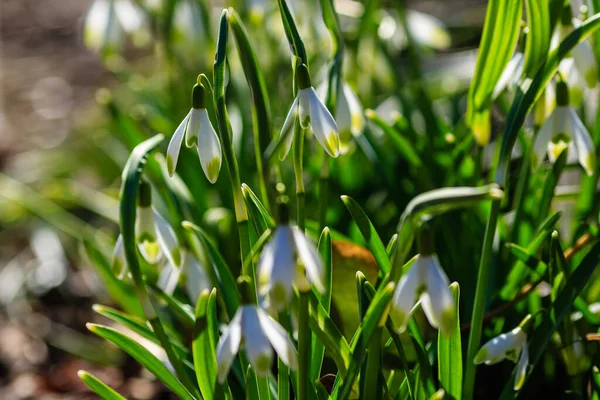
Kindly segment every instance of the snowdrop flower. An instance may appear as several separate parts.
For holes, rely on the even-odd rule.
[[[590,135],[573,108],[569,106],[569,93],[568,88],[565,82],[559,81],[556,85],[556,107],[539,131],[534,143],[534,151],[537,156],[538,164],[544,157],[546,152],[551,162],[555,161],[564,149],[568,149],[570,158],[574,160],[575,156],[588,175],[592,175],[596,167],[596,160],[595,149]]]
[[[83,39],[86,46],[96,52],[107,51],[117,51],[122,48],[125,34],[137,34],[142,32],[146,24],[143,12],[130,0],[95,0],[87,13],[85,18]]]
[[[271,367],[273,356],[273,349],[284,363],[293,370],[297,370],[297,352],[286,331],[280,324],[273,319],[263,310],[252,304],[246,303],[239,307],[219,341],[217,347],[218,381],[223,384],[227,376],[235,356],[238,352],[242,341],[251,366],[259,377],[267,376]],[[240,290],[242,294],[246,291]]]
[[[182,263],[182,258],[179,243],[172,228],[166,220],[154,210],[151,204],[151,191],[149,183],[141,182],[139,195],[135,230],[136,242],[141,255],[149,264],[157,264],[164,256],[173,267],[179,268]],[[126,262],[122,235],[119,235],[114,249],[112,266],[114,271],[118,276],[123,277],[126,272]]]
[[[352,137],[356,137],[362,134],[365,124],[365,119],[363,113],[363,108],[356,94],[348,84],[344,82],[341,87],[337,97],[336,112],[336,120],[339,132],[340,145],[339,150],[341,154],[345,154],[349,151]],[[325,101],[328,86],[326,81],[318,87],[317,92],[321,100]]]
[[[280,156],[281,160],[285,159],[290,150],[293,138],[292,134],[296,119],[299,118],[300,126],[305,129],[310,127],[317,140],[327,153],[332,157],[336,158],[339,154],[339,138],[338,127],[330,112],[319,98],[315,90],[312,86],[307,67],[303,64],[297,67],[296,71],[299,89],[298,94],[292,105],[282,128],[280,135],[286,137]]]
[[[494,89],[493,98],[497,98],[505,89],[512,92],[516,87],[518,83],[523,71],[524,61],[524,54],[521,52],[516,52],[506,66],[499,79]]]
[[[413,10],[408,10],[406,18],[409,32],[415,42],[419,45],[441,50],[449,48],[451,44],[451,37],[443,23],[432,15]],[[400,50],[404,49],[408,43],[405,32],[400,21],[400,17],[396,14],[385,12],[379,24],[378,33],[379,37],[384,40],[389,42],[395,49]]]
[[[432,326],[441,330],[444,335],[451,335],[455,321],[456,312],[454,299],[449,286],[449,280],[441,267],[437,256],[434,252],[429,233],[421,231],[420,253],[409,271],[402,276],[394,292],[390,314],[401,332],[405,331],[412,313],[416,309],[415,304],[419,299],[428,320]]]
[[[474,361],[475,364],[485,363],[487,365],[495,364],[505,359],[518,362],[516,378],[514,386],[514,390],[519,390],[525,381],[529,359],[527,341],[527,332],[530,328],[532,323],[531,315],[527,315],[519,325],[511,331],[500,335],[487,342],[479,351],[476,355]]]
[[[202,291],[213,288],[213,285],[209,276],[205,268],[191,252],[183,250],[184,260],[181,270],[186,276],[185,284],[185,288],[193,304],[195,304]]]
[[[311,282],[321,293],[325,291],[323,282],[324,278],[324,272],[321,259],[316,248],[299,228],[288,223],[287,219],[277,226],[271,240],[264,248],[258,263],[258,281],[259,295],[263,297],[269,295],[269,302],[272,307],[279,311],[288,305],[293,295],[294,286],[300,291],[309,291]]]
[[[585,40],[575,46],[571,52],[571,57],[573,58],[575,67],[583,78],[590,89],[596,86],[600,72],[593,50],[589,41]],[[563,8],[562,18],[556,29],[551,41],[551,49],[556,48],[573,29],[581,24],[580,20],[572,18],[571,7],[568,5]]]
[[[205,90],[202,85],[198,83],[194,85],[192,92],[192,107],[190,111],[180,123],[172,137],[168,147],[166,157],[168,173],[171,177],[175,171],[182,143],[185,135],[185,143],[188,148],[196,147],[202,168],[207,179],[212,183],[216,182],[221,166],[221,145],[215,130],[212,125],[207,112],[205,98]]]

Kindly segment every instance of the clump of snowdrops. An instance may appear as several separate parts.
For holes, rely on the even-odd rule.
[[[450,36],[439,21],[401,5],[388,9],[373,1],[366,4],[321,0],[318,6],[275,2],[242,3],[215,16],[204,2],[183,1],[147,2],[96,0],[88,15],[84,39],[90,47],[101,53],[118,74],[126,75],[117,55],[130,38],[139,46],[155,37],[172,87],[160,101],[141,90],[145,111],[133,121],[118,105],[119,99],[104,93],[100,98],[132,151],[123,169],[119,205],[119,234],[110,263],[89,241],[86,245],[114,299],[124,311],[97,305],[96,311],[138,335],[91,323],[88,329],[127,351],[180,399],[248,399],[511,398],[571,391],[589,399],[600,396],[600,375],[595,340],[600,321],[596,302],[600,288],[595,270],[599,260],[597,191],[598,97],[598,4],[537,0],[490,0],[474,71],[464,90],[450,75],[442,80],[460,88],[452,92],[437,90],[423,72],[423,49],[449,48]],[[79,376],[103,398],[118,399],[122,396],[85,371]],[[157,345],[152,351],[133,338],[140,336]]]

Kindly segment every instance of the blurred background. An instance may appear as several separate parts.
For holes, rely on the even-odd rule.
[[[169,398],[159,385],[118,349],[86,332],[85,322],[103,320],[91,310],[94,303],[112,304],[107,292],[106,267],[118,230],[118,194],[121,170],[133,146],[158,131],[170,135],[189,108],[189,91],[198,73],[211,71],[217,18],[223,6],[235,6],[246,23],[267,80],[276,128],[281,126],[291,100],[289,58],[276,1],[114,0],[118,29],[104,27],[109,0],[1,0],[0,13],[0,399],[84,399],[92,397],[77,377],[78,369],[87,369],[131,399]],[[475,62],[475,52],[485,14],[485,1],[444,1],[408,0],[410,30],[419,44],[425,84],[433,99],[465,94]],[[349,47],[344,75],[366,108],[374,108],[384,117],[403,111],[402,104],[393,96],[395,66],[403,67],[405,43],[392,2],[382,1],[370,24],[363,25],[364,2],[341,0],[335,2]],[[388,201],[389,193],[381,189],[390,186],[374,167],[365,165],[370,149],[358,144],[333,172],[333,196],[350,193],[372,216],[386,242],[393,232],[401,207],[416,191],[412,183],[398,178],[398,201]],[[311,0],[302,5],[290,0],[309,52],[313,76],[323,81],[332,43],[321,21],[318,2]],[[236,54],[231,50],[231,116],[241,164],[252,165],[251,120],[248,101],[238,101],[248,93]],[[233,217],[220,201],[208,195],[197,198],[205,211],[202,221],[218,237],[231,232]],[[211,193],[191,153],[185,155],[192,166],[179,169],[193,193]],[[337,257],[373,267],[371,255],[360,248],[337,246]],[[327,221],[352,236],[359,236],[341,205],[332,209]],[[460,114],[449,103],[435,102],[451,120]],[[361,30],[373,30],[373,42],[358,40]],[[219,193],[228,193],[226,179],[220,179],[214,190]],[[316,177],[320,166],[316,160],[306,167]],[[378,46],[385,46],[392,58],[383,60]],[[95,244],[93,249],[83,247],[82,240]],[[307,181],[309,196],[314,183]],[[361,80],[362,73],[373,78]],[[165,23],[165,13],[172,17]]]

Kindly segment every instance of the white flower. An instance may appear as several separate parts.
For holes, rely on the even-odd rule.
[[[166,157],[168,173],[171,177],[175,171],[184,136],[187,147],[196,147],[202,168],[207,179],[212,183],[216,182],[221,166],[221,145],[215,130],[210,121],[204,102],[204,90],[201,85],[196,84],[193,89],[193,107],[180,123],[172,137],[169,144]]]
[[[498,97],[502,92],[505,89],[512,92],[516,87],[523,71],[524,61],[524,54],[521,52],[516,52],[506,66],[499,79],[494,89],[493,98]]]
[[[569,149],[568,159],[577,159],[588,175],[592,175],[596,167],[596,160],[595,149],[591,138],[587,130],[573,108],[568,105],[568,89],[564,82],[558,82],[556,90],[557,105],[550,116],[543,125],[538,133],[534,143],[534,151],[537,157],[538,163],[544,159],[546,152],[551,162],[555,161],[564,149]]]
[[[234,358],[238,351],[243,339],[245,350],[251,365],[259,377],[267,376],[271,367],[274,349],[282,361],[293,370],[297,369],[297,353],[285,329],[265,312],[253,305],[242,305],[238,309],[219,341],[217,347],[218,378],[219,382],[224,383]]]
[[[269,302],[275,309],[279,310],[288,305],[293,294],[293,286],[302,291],[309,291],[311,282],[321,293],[325,291],[323,280],[323,267],[321,259],[314,245],[310,242],[299,228],[285,224],[280,224],[276,229],[271,240],[264,248],[258,264],[258,279],[259,295],[264,296],[269,295]]]
[[[340,145],[339,150],[341,154],[346,154],[350,148],[352,137],[356,137],[362,134],[365,124],[365,119],[363,113],[363,108],[357,96],[349,85],[344,82],[341,86],[340,93],[338,93],[335,116],[339,132]],[[327,91],[327,82],[323,82],[317,89],[317,93],[322,100],[326,99]]]
[[[198,298],[201,292],[207,289],[212,289],[213,287],[210,277],[206,271],[205,266],[204,267],[190,251],[183,250],[184,260],[181,270],[186,276],[185,287],[192,304],[196,304]]]
[[[474,363],[477,364],[485,363],[487,365],[495,364],[505,359],[508,359],[514,362],[518,362],[516,378],[514,386],[514,390],[519,390],[522,386],[525,380],[529,358],[528,356],[527,335],[522,327],[524,323],[520,323],[522,324],[509,332],[500,335],[486,343],[475,356]]]
[[[583,78],[589,88],[594,88],[598,81],[598,77],[600,73],[594,52],[589,41],[588,40],[584,40],[573,48],[571,52],[571,57],[573,58],[575,67]],[[581,21],[577,19],[571,19],[572,24],[565,24],[563,20],[557,27],[551,41],[551,49],[556,48],[563,41],[566,36],[572,32],[573,28],[581,25]],[[563,12],[570,11],[569,7],[563,9]]]
[[[320,99],[311,84],[307,69],[303,64],[296,69],[299,85],[298,94],[291,107],[285,121],[280,134],[282,136],[286,135],[286,139],[283,145],[280,155],[282,161],[287,155],[291,147],[293,136],[292,134],[296,119],[299,118],[301,127],[306,129],[310,127],[317,140],[320,144],[330,156],[336,158],[339,154],[339,136],[338,127],[330,112]]]
[[[150,264],[158,264],[161,259],[165,258],[171,266],[180,269],[182,262],[182,257],[178,240],[173,230],[167,221],[157,212],[153,208],[151,204],[150,187],[146,184],[142,184],[140,188],[139,201],[136,214],[135,235],[135,240],[139,251],[143,258]],[[114,273],[118,276],[122,278],[127,271],[125,254],[122,235],[119,235],[114,249],[112,265]]]
[[[443,23],[432,15],[413,10],[407,11],[407,19],[408,29],[416,44],[436,49],[447,49],[451,44],[451,37]],[[379,24],[378,33],[380,38],[389,42],[395,49],[400,50],[405,48],[408,43],[405,32],[402,26],[398,15],[384,11],[384,14]]]
[[[454,299],[449,286],[449,280],[440,265],[436,253],[426,255],[420,255],[407,273],[402,276],[394,292],[390,314],[401,332],[405,330],[411,315],[415,308],[415,303],[420,299],[425,315],[433,327],[438,328],[446,335],[451,334],[455,320],[456,312]]]
[[[84,42],[87,47],[97,52],[108,50],[109,51],[116,51],[122,48],[124,40],[124,34],[134,34],[141,33],[146,24],[145,17],[142,11],[130,0],[95,0],[86,15],[84,25]]]

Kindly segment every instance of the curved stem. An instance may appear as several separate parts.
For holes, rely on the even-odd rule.
[[[298,351],[299,355],[298,364],[298,388],[297,399],[309,399],[308,393],[309,387],[310,353],[311,355],[311,336],[309,326],[309,300],[310,292],[302,292],[300,295],[300,301],[298,321]]]

